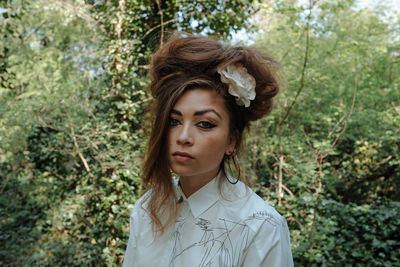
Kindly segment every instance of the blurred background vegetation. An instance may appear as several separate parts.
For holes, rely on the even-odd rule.
[[[212,0],[187,1],[171,0],[51,0],[1,0],[0,8],[0,266],[118,266],[122,262],[129,232],[129,214],[140,193],[140,167],[144,152],[149,125],[147,108],[151,100],[148,90],[148,65],[151,54],[176,30],[214,36],[229,45],[240,43],[257,47],[275,57],[281,64],[282,88],[272,115],[255,123],[248,135],[245,155],[241,158],[255,191],[278,210],[288,221],[291,232],[293,257],[297,266],[400,266],[400,14],[398,1],[366,3],[352,0],[287,1],[259,0],[230,1]]]

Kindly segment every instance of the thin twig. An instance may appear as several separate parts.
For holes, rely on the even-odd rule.
[[[118,22],[117,23],[115,29],[117,36],[118,40],[122,39],[121,38],[122,29],[123,21],[123,14],[125,11],[125,0],[119,0],[118,3],[118,11],[116,15],[117,15]]]
[[[288,192],[293,198],[294,194],[286,185],[282,183],[282,188],[287,192]]]
[[[329,133],[328,136],[328,140],[336,130],[336,129],[343,121],[346,117],[346,115],[343,115],[340,119],[332,129]]]
[[[301,129],[302,132],[306,139],[308,146],[309,144],[310,149],[313,149],[313,146],[309,139],[308,135],[307,134],[304,129]]]
[[[159,0],[156,0],[157,5],[160,13],[161,25],[161,31],[160,46],[164,45],[163,44],[164,36],[164,22],[163,13],[160,2]]]
[[[0,191],[0,194],[3,192],[6,187],[8,183],[11,178],[11,174],[16,170],[14,168],[13,171],[7,175],[6,179],[3,181],[2,187]]]
[[[283,167],[283,170],[290,175],[295,175],[296,173],[296,172],[287,168]]]
[[[394,156],[390,155],[389,156],[382,160],[383,161],[377,162],[378,167],[379,166],[382,165],[386,163],[392,159],[393,157]]]
[[[125,7],[126,3],[125,0],[119,0],[118,3],[118,10],[116,14],[117,18],[117,23],[115,27],[115,36],[118,41],[118,45],[117,52],[119,52],[114,54],[112,60],[114,64],[115,69],[117,72],[117,78],[114,76],[112,79],[112,83],[113,87],[117,87],[115,86],[120,83],[123,73],[123,65],[121,62],[121,55],[123,52],[122,34],[123,28],[123,19],[124,21],[123,15],[125,11]]]
[[[278,129],[279,145],[279,166],[278,171],[279,169],[278,176],[278,182],[276,190],[277,190],[278,204],[278,206],[281,206],[282,191],[283,175],[282,164],[283,166],[283,150],[282,133],[282,129],[281,125],[278,125]],[[278,158],[275,159],[278,160]]]
[[[304,227],[304,226],[297,218],[297,217],[294,219],[296,223],[300,226],[300,229],[303,229]]]
[[[397,109],[396,104],[395,106],[395,102],[391,102],[391,103],[393,107],[395,112],[399,115],[400,115],[400,113]]]
[[[86,160],[80,151],[79,145],[78,145],[75,134],[74,129],[71,122],[70,126],[71,134],[71,136],[73,140],[75,149],[84,165],[85,168],[88,173],[91,173],[91,171],[88,164]]]
[[[277,192],[278,196],[278,206],[281,206],[282,204],[282,195],[283,197],[282,190],[283,173],[282,169],[284,162],[284,158],[282,154],[279,158],[279,167],[278,184]]]
[[[57,131],[60,131],[60,129],[54,126],[48,124],[39,117],[38,120],[38,124],[39,122],[40,127],[47,128]]]
[[[307,65],[308,61],[310,37],[310,23],[313,5],[313,4],[312,0],[310,0],[309,8],[309,15],[307,16],[306,31],[306,38],[305,51],[302,70],[299,88],[298,89],[294,99],[290,105],[287,109],[285,114],[282,119],[279,123],[279,125],[281,125],[285,122],[288,117],[291,110],[295,104],[297,100],[298,97],[302,91],[304,87],[305,76],[305,72]]]
[[[315,230],[316,226],[317,214],[320,197],[320,193],[322,190],[322,181],[320,173],[318,176],[318,187],[315,194],[316,194],[316,201],[313,210],[313,217],[312,224],[309,236],[309,241],[310,245],[309,248],[312,254],[313,254],[313,234]],[[318,171],[322,172],[322,167],[320,164],[319,168],[320,170]]]
[[[345,122],[343,129],[339,135],[334,141],[331,146],[330,152],[333,148],[334,148],[345,132],[351,116],[353,112],[355,104],[357,92],[358,84],[358,72],[357,72],[355,77],[355,81],[353,97],[351,106]]]
[[[153,27],[146,31],[146,33],[140,38],[143,39],[152,32],[157,29],[173,22],[177,21],[177,18],[175,18],[170,20],[169,20],[161,24],[159,24]]]
[[[143,103],[147,102],[153,99],[154,98],[151,97],[144,99],[130,104],[129,107],[131,107],[142,104]]]
[[[150,65],[135,65],[133,66],[141,69],[146,69],[146,70],[150,69]]]

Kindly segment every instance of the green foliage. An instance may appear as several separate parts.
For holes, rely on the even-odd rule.
[[[149,126],[147,122],[147,105],[151,99],[147,90],[149,58],[158,46],[175,30],[214,35],[227,42],[232,32],[251,27],[247,19],[257,11],[256,1],[150,1],[136,0],[114,1],[43,1],[9,0],[1,2],[0,55],[0,264],[7,266],[78,266],[117,265],[122,262],[128,236],[129,213],[140,194],[140,167]],[[297,266],[330,266],[334,264],[378,266],[399,266],[399,244],[400,134],[400,81],[398,17],[379,14],[354,8],[354,0],[312,2],[312,7],[296,1],[277,1],[273,4],[259,3],[260,10],[254,18],[259,20],[260,31],[256,38],[256,45],[272,54],[282,65],[286,81],[276,102],[277,107],[271,116],[255,123],[248,137],[245,158],[249,168],[248,176],[256,176],[255,189],[285,216],[291,230],[292,248]]]
[[[400,179],[399,129],[400,79],[392,73],[400,73],[399,58],[398,17],[392,16],[384,17],[366,9],[361,10],[354,7],[354,1],[328,1],[303,3],[290,1],[279,1],[273,5],[264,5],[259,20],[269,22],[260,25],[260,32],[256,39],[256,46],[266,49],[282,63],[286,84],[276,102],[277,108],[271,117],[258,122],[248,140],[251,148],[247,155],[252,169],[256,169],[259,184],[254,188],[277,208],[287,218],[291,232],[294,257],[299,266],[331,266],[338,263],[348,266],[399,266],[398,222]]]
[[[334,266],[338,264],[345,266],[399,266],[400,262],[400,238],[398,230],[400,226],[400,207],[399,202],[381,203],[374,205],[363,204],[363,205],[350,204],[346,205],[332,200],[326,200],[321,203],[319,211],[320,215],[317,220],[318,227],[315,233],[315,241],[316,245],[312,254],[308,247],[300,246],[293,248],[294,258],[298,265],[303,266],[308,266],[311,261],[316,266]],[[307,240],[298,240],[298,244],[308,244]],[[307,239],[307,236],[299,235],[298,239]]]
[[[148,84],[147,70],[150,55],[169,34],[176,30],[216,34],[228,39],[231,32],[243,28],[249,16],[254,13],[253,1],[231,1],[223,2],[212,0],[195,2],[179,1],[155,1],[128,0],[124,1],[41,1],[10,0],[1,2],[0,53],[0,199],[0,265],[11,266],[115,266],[122,262],[129,232],[129,214],[140,193],[140,168],[146,142],[145,136],[148,126],[144,119],[150,97],[145,89]]]

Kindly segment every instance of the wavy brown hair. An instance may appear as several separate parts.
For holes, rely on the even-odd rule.
[[[177,198],[175,194],[172,176],[168,160],[167,136],[169,127],[170,112],[181,95],[188,90],[198,88],[214,90],[223,97],[229,114],[230,124],[230,134],[236,141],[235,151],[238,152],[242,141],[243,131],[248,127],[250,122],[258,119],[269,113],[272,109],[273,104],[272,99],[279,91],[279,86],[273,70],[277,63],[272,59],[253,49],[239,46],[226,48],[216,40],[206,37],[193,36],[185,33],[176,33],[153,56],[150,69],[151,81],[150,89],[154,100],[154,118],[146,156],[142,170],[142,180],[146,188],[150,190],[146,196],[145,207],[152,221],[153,232],[161,233],[176,220],[178,212]],[[218,71],[231,64],[242,64],[255,79],[256,83],[256,97],[248,108],[236,104],[235,98],[228,93],[228,86],[221,82]],[[225,157],[221,163],[221,167],[224,172],[224,162],[229,159]],[[236,169],[238,166],[237,161],[234,161]]]

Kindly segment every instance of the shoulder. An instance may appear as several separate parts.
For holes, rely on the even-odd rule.
[[[287,227],[286,220],[277,212],[275,208],[270,205],[260,197],[250,188],[241,182],[236,183],[238,184],[228,184],[226,182],[221,191],[221,201],[226,208],[226,209],[231,211],[230,214],[239,220],[246,223],[253,231],[258,232],[262,228],[268,228],[267,231],[271,231],[275,228]]]
[[[229,220],[237,222],[244,228],[249,230],[249,237],[251,241],[252,252],[254,257],[265,257],[272,249],[276,248],[284,254],[291,258],[290,243],[290,236],[288,227],[285,218],[278,213],[275,208],[267,203],[252,190],[244,184],[240,182],[236,184],[225,184],[223,189],[221,192],[221,201],[225,208],[225,212],[228,216]],[[272,266],[287,266],[287,265],[277,265]],[[230,197],[225,199],[223,195]]]
[[[147,213],[146,208],[148,204],[149,198],[151,195],[151,190],[149,190],[136,201],[136,203],[135,203],[130,216],[131,218],[131,220],[142,220],[148,218],[149,220]]]
[[[280,224],[285,221],[284,217],[279,214],[274,207],[273,207],[260,197],[254,192],[250,189],[249,190],[249,196],[247,202],[246,200],[246,205],[248,209],[250,214],[247,214],[251,217],[262,219],[266,220],[272,224]]]
[[[259,258],[262,263],[255,265],[260,266],[293,266],[290,239],[290,235],[287,223],[284,217],[277,212],[275,208],[270,205],[249,188],[247,188],[247,192],[244,197],[237,199],[241,206],[239,213],[243,219],[241,224],[248,226],[252,233],[252,240],[248,252],[250,258],[254,259]]]
[[[249,196],[247,200],[244,205],[244,208],[247,212],[246,217],[246,221],[251,221],[254,229],[254,231],[262,231],[271,232],[279,230],[283,228],[287,227],[285,218],[278,213],[275,208],[270,205],[250,189]]]

